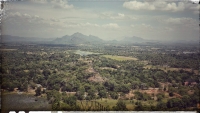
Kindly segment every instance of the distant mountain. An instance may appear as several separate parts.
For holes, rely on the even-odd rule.
[[[135,44],[153,43],[157,43],[157,41],[153,40],[148,40],[138,37],[135,36],[131,37],[126,37],[123,39],[119,41],[115,40],[111,40],[107,41],[103,40],[96,36],[90,35],[88,36],[78,32],[76,33],[75,33],[70,36],[71,35],[66,35],[62,37],[58,38],[46,38],[28,37],[21,37],[17,36],[3,35],[2,34],[0,42],[1,40],[2,42],[0,43],[31,43],[48,44],[66,44],[73,45],[86,44],[84,45],[91,44],[109,44],[120,45]]]
[[[99,43],[98,44],[103,42],[103,40],[95,36],[91,35],[87,36],[82,34],[78,32],[70,36],[68,35],[66,35],[60,38],[58,38],[52,41],[53,44],[95,44]]]
[[[139,43],[148,41],[144,39],[139,37],[134,36],[132,37],[126,37],[119,42],[128,44],[132,43]]]
[[[111,44],[116,44],[121,43],[119,41],[115,40],[114,40],[105,41],[108,43]]]
[[[56,38],[50,38],[46,39],[48,38],[44,38],[30,37],[22,37],[16,36],[6,35],[2,35],[0,38],[1,39],[1,43],[26,43],[30,42],[41,43],[46,43],[55,39]]]

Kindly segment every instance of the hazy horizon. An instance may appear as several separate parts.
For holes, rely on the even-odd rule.
[[[85,35],[93,35],[105,40],[119,40],[125,37],[131,37],[135,36],[140,37],[144,39],[151,40],[164,40],[168,41],[177,40],[185,40],[189,41],[191,40],[195,41],[199,40],[199,5],[188,1],[171,1],[167,0],[163,1],[159,0],[152,1],[146,0],[115,0],[117,1],[109,0],[95,0],[97,1],[89,0],[76,1],[68,0],[28,0],[26,1],[21,1],[9,2],[6,7],[5,15],[3,16],[2,25],[2,35],[8,35],[24,37],[33,37],[50,38],[61,37],[67,35],[71,35],[77,32],[81,33]]]

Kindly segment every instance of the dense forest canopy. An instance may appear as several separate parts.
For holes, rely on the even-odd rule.
[[[5,91],[12,92],[17,90],[21,92],[30,92],[30,90],[34,90],[35,96],[40,97],[42,96],[46,98],[52,106],[52,110],[82,110],[80,102],[84,100],[100,102],[107,110],[190,110],[197,109],[197,105],[199,102],[199,92],[198,88],[199,82],[198,77],[199,55],[199,51],[194,51],[192,46],[188,46],[184,47],[184,50],[180,47],[174,46],[166,47],[168,46],[150,45],[152,46],[144,45],[138,46],[128,45],[124,46],[116,45],[101,45],[79,46],[70,46],[64,45],[60,46],[44,45],[18,45],[16,46],[10,45],[4,47],[1,57],[1,70],[2,82],[1,88]],[[77,54],[76,50],[83,51],[91,51],[88,55]],[[111,106],[107,105],[108,103],[113,101],[117,104]],[[184,51],[192,51],[194,53],[184,53]]]

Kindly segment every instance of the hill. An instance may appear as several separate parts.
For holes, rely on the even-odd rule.
[[[52,41],[53,44],[98,44],[103,42],[103,40],[98,37],[91,35],[87,36],[82,34],[78,32],[70,36],[68,35],[66,35],[60,38],[58,38]]]
[[[78,32],[77,32],[71,35],[66,35],[59,38],[46,38],[28,37],[23,37],[7,35],[2,35],[1,38],[2,43],[31,43],[48,44],[65,44],[70,45],[89,44],[109,44],[113,45],[112,44],[116,45],[136,44],[155,43],[156,41],[151,40],[147,40],[139,37],[134,36],[132,37],[126,37],[123,39],[119,41],[115,40],[111,40],[107,41],[103,40],[96,36],[90,35],[88,35],[88,36]]]
[[[125,44],[136,43],[140,43],[148,41],[144,39],[139,37],[134,36],[132,37],[126,37],[120,41],[122,42],[120,43],[127,43]]]

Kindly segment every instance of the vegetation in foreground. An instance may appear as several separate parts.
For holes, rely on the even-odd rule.
[[[2,62],[1,70],[2,82],[2,90],[11,92],[15,91],[31,93],[32,92],[37,97],[45,97],[48,102],[51,106],[52,110],[134,110],[145,110],[149,111],[154,110],[198,110],[197,105],[199,102],[199,83],[197,69],[198,71],[198,59],[199,53],[186,54],[182,53],[181,47],[178,48],[176,53],[164,50],[171,48],[159,47],[162,49],[149,51],[152,47],[141,46],[136,48],[131,46],[115,47],[111,46],[97,47],[85,46],[80,48],[75,46],[70,46],[54,47],[42,45],[30,45],[26,46],[24,45],[12,46],[13,45],[7,47],[7,49],[15,49],[15,51],[4,51],[1,56]],[[92,54],[84,56],[75,53],[76,50],[82,50],[105,54],[103,56],[98,54]],[[149,65],[165,68],[163,69],[146,67]],[[164,70],[169,68],[183,68],[179,70]],[[91,106],[92,101],[94,101],[100,106]],[[136,58],[139,60],[129,60],[130,56],[132,58]],[[186,48],[190,51],[192,47],[185,47]],[[124,57],[127,60],[123,60]]]

